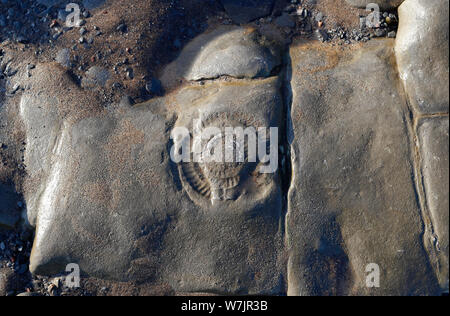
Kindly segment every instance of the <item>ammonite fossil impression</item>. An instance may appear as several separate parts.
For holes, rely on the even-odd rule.
[[[204,206],[213,205],[222,202],[238,200],[241,195],[262,192],[257,188],[267,182],[269,176],[259,172],[260,161],[249,159],[249,140],[246,136],[243,142],[238,140],[234,134],[230,134],[230,130],[237,128],[245,130],[251,126],[255,131],[260,127],[264,127],[263,123],[247,114],[236,112],[221,112],[210,114],[198,121],[198,125],[194,127],[194,134],[200,134],[207,129],[213,128],[221,132],[212,135],[204,140],[199,144],[200,156],[221,157],[221,160],[194,160],[194,151],[191,152],[191,162],[182,162],[178,164],[179,173],[184,187],[193,201]],[[195,143],[192,134],[190,144]],[[214,151],[221,150],[219,154]]]

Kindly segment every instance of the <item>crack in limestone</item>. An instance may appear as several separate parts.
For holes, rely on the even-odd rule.
[[[414,187],[423,227],[423,233],[422,237],[423,247],[428,257],[428,260],[434,272],[435,277],[438,278],[439,272],[439,261],[438,236],[436,235],[433,222],[431,218],[431,213],[428,204],[424,182],[424,178],[422,170],[422,157],[420,151],[420,143],[418,135],[418,128],[419,122],[423,119],[437,117],[444,117],[449,115],[445,113],[425,114],[416,113],[409,101],[407,92],[405,87],[401,80],[398,80],[398,89],[404,100],[404,107],[406,108],[405,123],[407,130],[412,162]],[[398,65],[396,65],[397,74],[399,74]]]

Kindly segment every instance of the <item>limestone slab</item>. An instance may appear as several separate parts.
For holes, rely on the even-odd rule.
[[[443,291],[448,292],[449,280],[448,270],[449,262],[449,159],[449,122],[448,117],[440,118],[426,119],[420,122],[419,133],[421,151],[422,171],[426,197],[426,202],[430,212],[436,240],[434,245],[438,252],[439,262],[438,277]]]
[[[106,279],[146,282],[169,285],[178,292],[198,292],[240,294],[281,294],[285,292],[283,283],[284,267],[283,262],[282,199],[278,173],[265,176],[257,175],[250,167],[232,196],[213,204],[204,191],[193,182],[199,171],[187,172],[170,159],[171,140],[170,135],[174,125],[191,127],[193,118],[205,117],[214,118],[222,122],[257,120],[266,126],[279,124],[282,106],[279,78],[256,81],[220,82],[189,86],[169,96],[131,107],[124,104],[81,116],[61,115],[60,103],[50,98],[32,98],[38,91],[45,96],[36,82],[23,96],[21,116],[26,123],[29,146],[43,147],[41,161],[49,161],[44,169],[35,152],[26,150],[26,160],[31,169],[42,175],[41,181],[30,175],[26,198],[32,205],[30,222],[36,226],[36,236],[31,257],[31,271],[38,274],[49,275],[61,273],[68,263],[77,263],[84,274]],[[38,107],[46,109],[45,114],[55,112],[59,121],[51,144],[38,145],[47,138],[42,126],[33,123]],[[35,82],[47,77],[44,65],[40,65],[40,70],[32,77]],[[77,93],[65,97],[64,104],[77,103]],[[67,83],[69,90],[76,91],[76,87]],[[61,97],[56,91],[53,97],[58,101]],[[37,136],[34,144],[30,139]]]
[[[292,129],[291,133],[293,177],[288,199],[287,234],[289,256],[288,273],[289,295],[406,295],[438,293],[437,282],[423,246],[423,225],[420,208],[416,199],[410,142],[405,118],[407,114],[406,101],[402,98],[394,66],[393,42],[389,40],[378,40],[359,48],[332,48],[313,43],[292,46],[290,50],[292,61],[292,107],[291,111]],[[380,287],[368,287],[366,281],[374,263],[380,270]]]
[[[399,8],[399,26],[395,49],[399,71],[411,104],[418,112],[428,114],[444,112],[448,113],[449,105],[449,0],[406,0]]]
[[[222,76],[228,76],[236,78],[258,78],[270,76],[273,70],[281,64],[280,51],[271,43],[267,42],[253,29],[249,28],[231,27],[223,26],[210,32],[203,34],[190,42],[183,50],[179,58],[167,67],[163,75],[162,79],[164,86],[170,86],[172,81],[176,81],[182,79],[190,81],[194,81],[204,79],[215,79]]]

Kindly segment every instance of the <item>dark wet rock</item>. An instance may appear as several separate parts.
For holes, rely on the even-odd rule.
[[[396,40],[396,52],[398,68],[410,102],[417,111],[429,114],[449,111],[449,0],[434,1],[424,0],[407,0],[399,7],[399,27]]]
[[[183,50],[179,58],[167,68],[162,79],[163,84],[168,86],[170,82],[182,78],[186,80],[190,80],[213,79],[222,76],[229,76],[237,78],[253,78],[270,76],[273,70],[281,64],[280,52],[270,43],[265,43],[258,33],[251,29],[232,27],[222,27],[209,33],[201,35],[189,43]]]
[[[420,142],[423,179],[425,190],[426,204],[430,211],[433,230],[435,235],[432,241],[432,245],[435,249],[437,253],[438,266],[440,267],[437,272],[442,291],[448,293],[449,289],[449,183],[449,118],[440,118],[426,119],[420,122],[418,134],[419,133]]]
[[[391,295],[438,294],[438,285],[422,242],[423,226],[420,209],[415,194],[415,184],[412,178],[413,164],[405,118],[408,114],[406,102],[396,88],[397,74],[391,65],[393,53],[393,40],[379,40],[368,44],[360,50],[325,47],[321,44],[295,46],[291,48],[293,102],[291,116],[293,129],[291,133],[293,181],[289,194],[289,208],[287,218],[287,238],[289,250],[288,279],[289,295]],[[366,282],[366,268],[374,262],[381,270],[381,288],[368,288]]]
[[[273,7],[274,0],[220,0],[226,11],[231,18],[236,23],[240,24],[247,23],[258,18],[264,17],[270,14]]]

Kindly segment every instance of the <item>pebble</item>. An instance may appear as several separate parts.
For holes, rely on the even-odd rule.
[[[63,66],[68,68],[71,66],[70,57],[70,50],[66,48],[62,49],[57,53],[56,59],[55,57],[56,62],[57,62]]]
[[[127,78],[131,80],[134,79],[134,72],[132,68],[129,67],[127,68],[126,69]]]
[[[377,37],[382,37],[386,36],[386,30],[384,29],[379,28],[375,30],[374,35]]]
[[[116,30],[122,32],[122,33],[126,33],[127,29],[127,26],[125,24],[121,24],[117,26]]]
[[[56,40],[61,36],[63,32],[61,31],[58,32],[53,35],[53,39]]]
[[[77,23],[77,27],[80,27],[85,25],[86,23],[86,21],[82,19],[80,19]]]
[[[20,84],[18,83],[16,83],[13,87],[10,93],[13,94],[15,94],[20,88]]]
[[[392,31],[388,33],[388,38],[396,38],[396,31]]]

